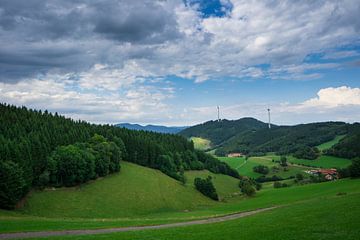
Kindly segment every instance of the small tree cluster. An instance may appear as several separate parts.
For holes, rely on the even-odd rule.
[[[254,166],[253,169],[253,171],[258,173],[263,174],[265,175],[269,173],[269,168],[267,166],[261,165],[257,165],[259,166]]]
[[[286,156],[281,156],[280,161],[280,165],[284,167],[288,166],[287,161],[287,160]]]
[[[194,179],[194,184],[196,189],[204,195],[214,200],[219,200],[218,195],[214,186],[212,182],[212,180],[211,176],[209,176],[205,179],[197,178]]]
[[[275,181],[273,185],[274,188],[280,188],[287,187],[290,186],[286,183],[283,183],[276,181]]]
[[[261,176],[257,178],[256,177],[256,182],[262,183],[266,182],[277,181],[285,180],[283,178],[276,175],[271,176],[273,177],[269,177]]]
[[[319,157],[320,153],[319,149],[315,147],[304,146],[296,151],[293,155],[295,157],[299,159],[304,159],[313,160]]]
[[[256,182],[255,180],[250,178],[244,177],[240,180],[239,185],[240,188],[242,193],[248,196],[252,196],[255,195],[256,191],[256,190],[260,190],[262,187],[261,183]]]
[[[105,176],[110,173],[116,172],[120,171],[121,149],[113,142],[108,142],[103,136],[95,134],[89,141],[88,143],[79,143],[71,145],[57,147],[49,157],[46,170],[39,176],[39,181],[42,185],[71,186],[89,181],[90,179],[94,179],[100,176]]]

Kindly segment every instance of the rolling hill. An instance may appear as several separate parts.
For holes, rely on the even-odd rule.
[[[191,186],[186,186],[158,171],[127,162],[122,162],[122,168],[120,173],[113,174],[107,177],[77,187],[67,188],[58,188],[54,189],[50,188],[43,191],[35,191],[30,194],[24,207],[18,211],[29,215],[45,217],[97,218],[109,218],[130,217],[153,214],[161,212],[165,212],[191,210],[199,206],[210,206],[217,203],[202,195]]]
[[[193,137],[199,137],[210,140],[213,148],[214,147],[221,145],[225,142],[229,140],[239,134],[247,134],[258,130],[267,128],[267,124],[264,123],[253,118],[244,118],[237,120],[228,120],[224,119],[219,122],[217,121],[209,121],[202,124],[196,125],[188,128],[178,133],[183,136],[188,138]]]
[[[148,125],[144,126],[139,124],[123,123],[119,123],[121,124],[116,124],[115,126],[132,130],[138,130],[155,132],[160,133],[166,133],[175,134],[187,128],[188,127],[172,127],[157,125]]]
[[[291,154],[306,146],[311,147],[315,147],[325,143],[328,145],[323,148],[329,148],[326,153],[341,157],[351,157],[360,156],[357,146],[356,139],[360,137],[359,124],[350,124],[342,122],[329,122],[302,124],[293,126],[280,126],[272,125],[271,129],[268,128],[267,124],[252,118],[242,118],[242,119],[230,121],[231,120],[211,121],[191,127],[180,132],[179,134],[185,137],[200,137],[210,141],[212,148],[216,148],[216,154],[222,156],[232,152],[239,152],[256,155],[268,152],[276,152],[280,154]],[[346,151],[341,151],[341,148],[346,148]]]

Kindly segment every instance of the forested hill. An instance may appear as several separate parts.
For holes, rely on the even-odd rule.
[[[327,152],[327,154],[344,157],[351,157],[360,156],[359,149],[359,143],[355,141],[360,139],[360,131],[359,124],[349,124],[342,122],[328,122],[303,124],[292,126],[278,126],[272,125],[271,129],[264,123],[252,118],[245,118],[234,121],[222,120],[220,122],[214,121],[207,122],[184,130],[180,134],[186,137],[200,137],[205,138],[211,141],[212,146],[216,148],[216,154],[220,155],[224,155],[231,152],[240,152],[252,155],[260,155],[266,152],[276,152],[280,154],[287,154],[305,150],[307,151],[322,143],[329,141],[340,135],[347,135],[342,140]]]
[[[215,158],[200,151],[194,150],[193,143],[181,136],[170,134],[163,134],[145,131],[135,131],[108,125],[96,125],[81,121],[76,121],[56,114],[28,109],[24,107],[18,107],[4,104],[0,104],[0,208],[11,208],[32,186],[43,187],[48,185],[59,186],[69,186],[80,183],[120,170],[119,160],[124,160],[160,170],[166,174],[180,181],[184,181],[183,170],[203,169],[238,177],[237,172]]]
[[[188,138],[193,137],[199,137],[204,138],[210,140],[213,147],[220,145],[226,141],[227,141],[238,134],[246,134],[260,129],[264,129],[268,127],[267,124],[253,118],[244,118],[237,120],[228,120],[224,119],[220,121],[209,121],[202,124],[196,125],[188,128],[178,133],[183,136]]]
[[[175,134],[185,129],[187,127],[171,127],[156,125],[149,125],[143,126],[139,124],[121,123],[120,124],[116,124],[115,126],[124,128],[132,130],[139,130],[150,131],[160,133],[170,133]]]

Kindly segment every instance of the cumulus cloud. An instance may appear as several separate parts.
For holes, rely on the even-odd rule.
[[[304,107],[326,107],[331,108],[349,105],[356,105],[360,106],[360,88],[352,88],[345,86],[335,88],[331,87],[319,90],[317,94],[317,97],[310,99],[300,104]]]

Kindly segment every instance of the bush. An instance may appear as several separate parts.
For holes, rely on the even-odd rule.
[[[297,181],[302,181],[304,178],[302,174],[301,173],[297,173],[295,177]]]
[[[262,183],[266,182],[277,181],[285,180],[281,177],[279,177],[275,175],[271,176],[273,177],[267,177],[263,176],[256,178],[256,182]]]
[[[353,158],[352,163],[349,167],[349,172],[351,177],[355,178],[360,177],[360,159],[359,157],[354,159]]]
[[[280,188],[287,187],[290,186],[286,183],[283,183],[276,181],[275,181],[273,185],[274,188]]]
[[[281,156],[280,161],[280,165],[284,167],[288,166],[287,162],[287,158],[285,156]]]
[[[248,196],[253,196],[255,193],[255,189],[258,190],[260,190],[262,187],[261,183],[256,182],[254,179],[244,177],[244,178],[241,179],[239,183],[239,186],[241,190],[241,192]]]
[[[206,179],[196,178],[194,180],[194,184],[196,189],[204,195],[214,200],[218,200],[219,199],[215,188],[212,182],[211,177],[212,176],[208,176]]]
[[[253,171],[258,173],[263,174],[265,175],[269,173],[269,168],[266,166],[262,165],[258,165],[258,166],[253,167]]]
[[[248,184],[244,185],[241,189],[241,192],[248,196],[252,196],[255,195],[255,189],[252,185]]]
[[[11,161],[4,162],[0,162],[0,207],[6,209],[13,209],[15,205],[24,195],[27,189],[25,181],[23,177],[23,170],[19,166],[19,165]]]

